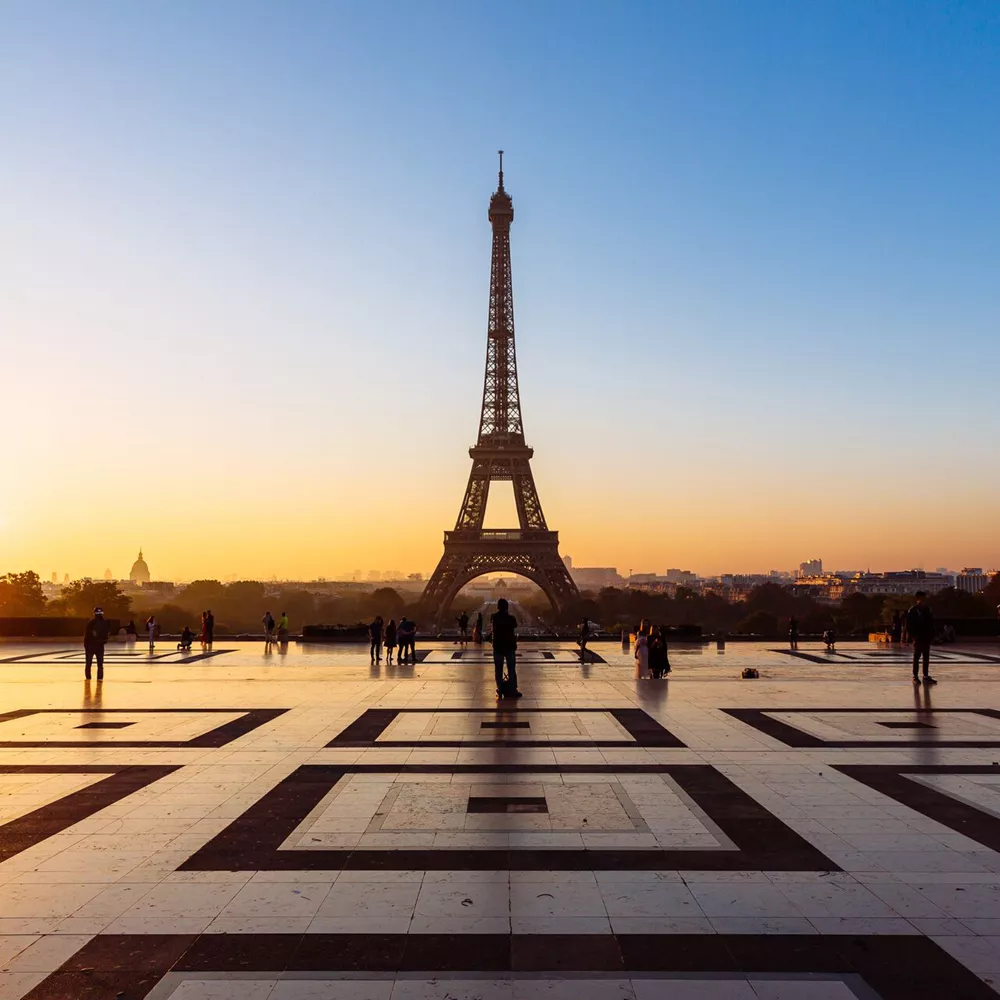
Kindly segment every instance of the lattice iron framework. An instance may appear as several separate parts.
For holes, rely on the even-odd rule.
[[[491,197],[488,215],[493,230],[487,348],[481,416],[477,443],[470,451],[472,470],[454,531],[445,533],[445,553],[424,590],[423,603],[439,622],[463,585],[487,572],[507,571],[523,575],[539,586],[558,610],[579,594],[558,552],[558,533],[548,530],[529,463],[534,451],[525,444],[517,376],[510,249],[510,230],[514,215],[512,200],[503,183],[503,154],[501,150],[498,190]],[[494,481],[512,481],[519,523],[518,529],[486,530],[483,526],[490,485]]]

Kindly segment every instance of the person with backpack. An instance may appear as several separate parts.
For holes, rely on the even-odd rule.
[[[648,639],[648,662],[650,671],[654,679],[662,679],[671,671],[668,655],[668,650],[663,628],[654,625]]]
[[[923,684],[932,686],[938,682],[929,674],[929,660],[931,643],[934,637],[934,620],[932,611],[926,603],[926,593],[918,590],[915,595],[915,603],[906,613],[907,632],[913,644],[912,679],[914,684],[920,684],[919,667],[922,659]]]
[[[104,619],[102,607],[94,607],[93,617],[86,626],[84,639],[85,659],[85,679],[90,680],[92,673],[92,662],[96,657],[97,663],[97,680],[103,680],[104,658],[105,647],[110,634],[110,627],[108,622]]]
[[[491,617],[491,640],[493,647],[493,658],[495,670],[496,694],[498,699],[523,697],[518,688],[516,666],[516,631],[518,623],[515,617],[509,613],[507,600],[501,597],[497,603],[497,611]],[[506,679],[503,673],[506,665]]]

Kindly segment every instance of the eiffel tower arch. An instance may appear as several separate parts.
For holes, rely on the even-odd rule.
[[[504,188],[501,150],[498,190],[491,197],[488,214],[493,234],[486,365],[478,441],[470,450],[472,469],[455,528],[444,533],[444,553],[425,589],[421,602],[439,625],[462,587],[475,578],[489,572],[518,573],[537,585],[558,611],[580,595],[558,552],[558,533],[547,526],[531,470],[532,449],[525,444],[518,386],[514,331],[510,244],[510,229],[514,214],[512,200]],[[490,484],[499,481],[512,482],[519,526],[497,530],[483,528]]]

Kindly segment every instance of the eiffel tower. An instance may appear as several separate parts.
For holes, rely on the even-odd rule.
[[[502,152],[500,151],[499,185],[490,202],[488,214],[493,233],[487,350],[482,409],[477,444],[469,450],[473,465],[455,529],[444,533],[444,554],[426,586],[421,602],[439,625],[461,588],[477,576],[498,571],[516,573],[536,583],[558,612],[580,594],[558,552],[558,532],[548,530],[529,464],[534,451],[525,444],[518,387],[514,332],[510,245],[510,229],[514,214],[512,200],[503,185]],[[483,524],[491,482],[512,481],[519,523],[517,529],[485,530]]]

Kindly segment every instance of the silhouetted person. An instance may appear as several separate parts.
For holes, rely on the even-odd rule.
[[[462,643],[468,643],[468,634],[469,616],[464,610],[456,620],[459,627],[460,639]]]
[[[835,651],[835,645],[836,637],[833,628],[829,628],[824,631],[822,637],[827,650],[831,652]]]
[[[907,611],[906,618],[907,632],[913,644],[913,684],[920,684],[919,667],[922,659],[923,682],[928,685],[937,683],[929,673],[930,646],[934,636],[934,624],[933,613],[925,601],[927,595],[922,591],[917,591],[915,595],[916,603]]]
[[[392,663],[392,659],[397,639],[397,627],[394,619],[390,619],[390,622],[386,626],[384,632],[384,642],[386,654],[386,661],[387,665]]]
[[[415,630],[415,626],[403,615],[400,620],[397,631],[397,637],[399,649],[397,660],[398,664],[404,664],[406,661],[406,655],[411,643],[411,628]]]
[[[376,616],[371,623],[368,630],[370,641],[370,655],[372,663],[380,662],[381,658],[383,634],[383,620],[380,616]]]
[[[194,636],[193,632],[186,624],[182,631],[180,641],[177,648],[181,650],[189,651],[192,647]]]
[[[137,631],[134,620],[130,619],[125,627],[126,642],[129,644],[134,644],[137,637]]]
[[[491,616],[491,636],[497,693],[497,698],[521,698],[517,683],[516,660],[516,637],[517,619],[508,612],[508,602],[503,597],[497,601],[497,612]],[[504,679],[504,665],[508,678]]]
[[[797,649],[799,630],[797,619],[791,617],[789,621],[789,636],[790,648],[794,650]]]
[[[654,626],[648,638],[648,649],[649,669],[654,679],[662,679],[671,669],[668,657],[668,650],[665,636],[662,628]]]
[[[581,661],[585,660],[586,656],[586,649],[590,636],[590,628],[588,619],[584,617],[581,624],[579,639]]]
[[[145,624],[148,635],[150,652],[154,649],[155,638],[158,630],[158,624],[154,616],[150,615]]]
[[[275,621],[270,611],[266,611],[262,619],[262,623],[264,627],[265,646],[269,646],[273,641],[274,637]]]
[[[93,658],[97,659],[97,679],[102,681],[103,677],[104,656],[105,646],[110,634],[110,626],[103,616],[103,611],[101,607],[94,607],[93,617],[86,626],[84,639],[85,657],[85,679],[91,679],[92,664]]]
[[[473,641],[481,644],[483,641],[483,616],[481,612],[477,613],[477,618],[473,633]],[[998,615],[1000,615],[1000,608],[998,608]]]
[[[206,611],[205,630],[207,638],[207,643],[210,647],[214,640],[214,627],[215,621],[214,616],[211,610]]]
[[[208,635],[207,622],[208,610],[202,612],[200,621],[201,623],[201,630],[200,641],[203,646],[207,646],[208,640]]]

